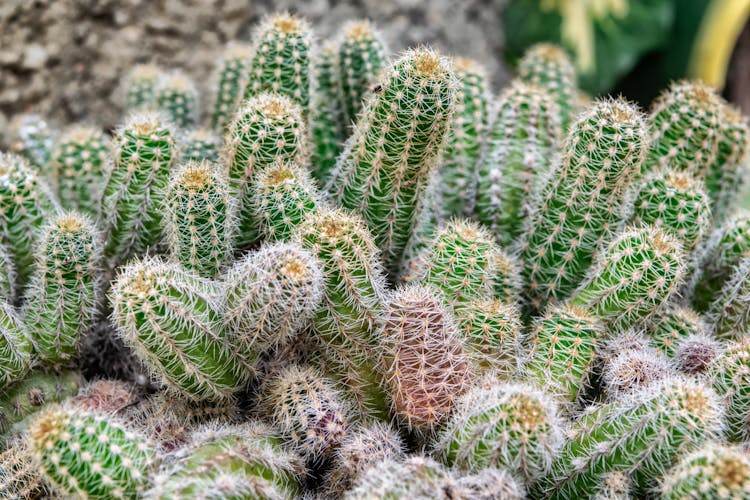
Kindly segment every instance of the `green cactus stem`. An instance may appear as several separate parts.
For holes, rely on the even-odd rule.
[[[16,313],[13,307],[0,298],[0,389],[22,380],[29,370],[32,363],[34,352],[34,345],[27,330],[25,325]],[[2,418],[0,418],[0,429],[2,429]]]
[[[193,81],[183,72],[177,71],[162,76],[158,82],[155,91],[155,108],[164,113],[173,124],[182,129],[189,129],[195,127],[199,120],[199,111],[198,92]]]
[[[721,340],[738,340],[750,331],[750,290],[750,256],[741,261],[710,306],[706,316],[712,336]]]
[[[244,90],[243,80],[252,57],[253,47],[247,43],[235,42],[230,42],[224,50],[222,57],[217,65],[214,86],[214,101],[211,119],[211,127],[216,133],[223,135],[233,116],[239,104],[240,96]]]
[[[149,64],[135,65],[127,77],[125,87],[125,108],[128,113],[147,111],[155,109],[155,99],[157,83],[161,75],[161,70],[156,66]]]
[[[93,215],[97,214],[101,187],[101,181],[109,153],[108,140],[101,131],[92,127],[80,125],[75,125],[64,132],[59,139],[53,154],[52,159],[58,180],[58,188],[60,203],[65,210],[76,210]]]
[[[222,147],[222,143],[219,137],[209,130],[205,129],[196,129],[188,132],[181,144],[180,153],[180,161],[184,163],[192,161],[199,162],[204,161],[218,162],[220,159],[220,151]]]
[[[661,353],[672,359],[681,340],[691,335],[707,333],[708,329],[703,318],[690,308],[670,304],[667,308],[658,313],[647,325],[647,332],[652,345]]]
[[[726,417],[726,428],[725,433],[728,440],[737,443],[745,441],[750,437],[750,426],[748,426],[748,417],[750,410],[750,338],[746,336],[739,341],[730,343],[726,348],[724,353],[715,360],[710,371],[710,378],[713,382],[713,387],[723,400],[727,410]]]
[[[311,167],[313,176],[324,186],[327,182],[331,172],[335,167],[337,158],[340,151],[343,134],[343,112],[339,104],[339,78],[337,57],[338,47],[336,42],[328,41],[318,48],[312,57],[313,85],[311,90],[310,119]]]
[[[576,112],[580,106],[578,97],[581,93],[577,88],[577,79],[575,66],[570,56],[560,47],[545,43],[540,43],[529,47],[519,62],[518,69],[519,78],[523,81],[545,89],[553,96],[558,105],[563,130],[567,130]]]
[[[750,457],[738,447],[732,447],[716,443],[706,443],[703,447],[684,457],[665,475],[660,485],[661,497],[665,500],[675,500],[689,498],[714,499],[723,499],[744,498],[750,496]]]

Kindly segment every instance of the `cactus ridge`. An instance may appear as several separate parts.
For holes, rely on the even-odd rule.
[[[93,215],[97,213],[100,194],[100,180],[108,164],[109,158],[109,141],[101,131],[92,127],[81,125],[74,125],[62,134],[53,152],[52,160],[57,177],[59,197],[62,208],[69,210],[76,210]]]
[[[211,118],[211,128],[222,136],[225,131],[239,103],[240,97],[244,90],[243,81],[252,57],[253,50],[250,44],[235,42],[230,42],[225,48],[214,76],[214,99]]]
[[[173,124],[182,129],[189,129],[195,127],[199,120],[199,111],[198,92],[193,81],[180,70],[164,75],[159,79],[155,91],[155,99],[156,109],[164,113]]]

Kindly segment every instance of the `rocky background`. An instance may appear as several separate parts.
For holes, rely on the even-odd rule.
[[[332,36],[345,20],[366,17],[380,27],[394,52],[419,43],[431,44],[450,54],[461,54],[478,59],[489,68],[497,89],[509,76],[500,59],[503,40],[499,23],[503,0],[348,0],[308,0],[286,1],[252,0],[0,0],[0,130],[4,130],[14,115],[35,110],[48,118],[53,125],[61,126],[74,121],[83,121],[109,128],[117,124],[121,116],[120,79],[135,63],[153,61],[166,68],[181,68],[194,77],[204,96],[210,95],[210,82],[217,56],[228,41],[235,39],[249,40],[255,23],[265,14],[278,10],[291,10],[306,16],[314,26],[319,38]]]

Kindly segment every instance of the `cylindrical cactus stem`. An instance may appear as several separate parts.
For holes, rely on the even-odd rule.
[[[187,75],[180,71],[176,71],[162,76],[158,82],[155,91],[155,102],[156,108],[163,113],[175,125],[181,129],[189,129],[195,127],[199,120],[199,111],[198,92],[193,81]]]
[[[0,245],[4,247],[10,257],[16,278],[13,289],[13,299],[19,298],[33,271],[34,263],[34,252],[39,240],[39,230],[45,218],[53,215],[57,208],[56,204],[47,186],[31,169],[20,156],[0,153]]]
[[[243,100],[267,92],[271,92],[288,97],[298,104],[306,113],[309,105],[310,77],[310,52],[312,40],[311,27],[303,18],[287,13],[277,13],[265,18],[256,29],[254,36],[254,53],[247,70]]]
[[[750,494],[750,456],[738,447],[728,446],[710,441],[696,451],[681,458],[679,462],[664,475],[660,485],[661,498],[665,500],[680,500],[688,498],[723,499],[736,499],[747,498]]]
[[[615,236],[625,193],[631,182],[639,173],[642,160],[647,150],[648,138],[646,126],[640,112],[632,105],[620,99],[599,100],[576,121],[566,139],[561,163],[538,192],[529,216],[525,221],[520,253],[525,292],[532,309],[540,310],[549,302],[556,302],[568,297],[583,280],[598,251]]]
[[[64,209],[73,209],[93,215],[97,213],[100,196],[101,180],[108,156],[108,140],[102,132],[96,128],[80,125],[74,125],[63,133],[59,139],[52,156],[52,160],[57,177],[60,203]]]
[[[224,498],[259,498],[280,499],[293,498],[297,492],[299,479],[304,472],[304,465],[299,455],[284,448],[283,442],[270,428],[258,422],[251,421],[240,425],[208,426],[196,431],[192,438],[192,442],[178,452],[174,461],[168,464],[155,476],[153,488],[148,492],[147,497],[154,500],[169,500],[179,498],[208,498],[214,495]]]
[[[717,358],[723,354],[723,344],[719,341],[703,333],[695,333],[681,339],[677,345],[673,359],[676,369],[685,374],[690,375],[703,375],[707,373]]]
[[[429,176],[424,190],[420,196],[415,211],[415,222],[410,236],[402,257],[399,279],[403,281],[407,281],[413,276],[420,264],[420,258],[434,240],[436,231],[444,224],[442,190],[442,179],[438,169],[433,169]]]
[[[487,467],[473,474],[464,475],[455,479],[455,483],[451,488],[452,498],[483,500],[521,500],[527,497],[524,484],[505,469],[493,467]]]
[[[714,388],[723,399],[727,410],[725,435],[729,441],[738,443],[750,439],[750,426],[747,421],[750,414],[750,337],[746,336],[737,342],[732,342],[726,347],[725,352],[714,361],[710,373]]]
[[[450,500],[449,489],[454,483],[452,476],[443,466],[432,459],[427,457],[415,455],[402,460],[395,458],[387,458],[373,465],[364,471],[355,482],[353,487],[342,497],[347,500],[366,500],[375,498],[390,499],[419,499]]]
[[[490,372],[498,376],[509,379],[515,376],[518,372],[521,353],[521,339],[522,325],[519,312],[516,306],[497,299],[478,298],[457,306],[454,311],[460,335],[463,339],[465,347],[477,373]]]
[[[730,279],[736,268],[744,258],[750,257],[750,212],[744,211],[738,211],[719,228],[715,230],[697,256],[693,266],[694,270],[689,290],[692,294],[691,301],[693,307],[700,313],[706,313],[721,290]]]
[[[306,160],[305,127],[302,116],[302,108],[289,98],[271,94],[262,94],[245,102],[237,112],[230,126],[226,142],[230,184],[239,201],[239,218],[236,238],[236,247],[242,248],[253,244],[258,238],[258,223],[255,218],[251,189],[257,172],[267,166],[277,162],[304,165]]]
[[[35,465],[32,454],[26,442],[22,437],[18,436],[11,441],[7,449],[0,454],[0,498],[7,500],[23,500],[49,498],[50,492],[47,484]]]
[[[156,107],[155,97],[157,83],[162,75],[160,70],[157,66],[150,64],[143,64],[134,66],[127,76],[124,90],[125,96],[125,108],[128,113],[152,110]]]
[[[387,64],[385,43],[381,35],[375,27],[367,20],[348,21],[343,27],[338,42],[338,58],[337,58],[340,88],[340,100],[343,113],[343,125],[348,128],[356,119],[377,80],[380,72]]]
[[[539,43],[529,48],[519,62],[518,69],[519,78],[523,81],[535,85],[544,89],[552,95],[558,105],[563,130],[567,130],[577,108],[578,96],[576,69],[571,58],[560,46],[544,43]]]
[[[435,289],[421,285],[408,285],[393,292],[387,303],[381,334],[383,344],[387,383],[393,412],[411,428],[420,432],[429,432],[445,421],[451,413],[457,399],[469,388],[473,374],[469,356],[466,352],[453,315],[443,303]]]
[[[592,383],[592,372],[597,359],[597,349],[604,335],[604,329],[600,322],[585,308],[563,305],[549,308],[544,315],[535,321],[529,343],[530,349],[524,361],[524,374],[531,380],[560,402],[564,409],[570,409]]]
[[[626,349],[618,353],[612,349],[612,355],[604,364],[601,377],[601,385],[608,400],[613,401],[622,400],[645,388],[658,382],[671,374],[671,369],[668,358],[651,347],[640,349]]]
[[[211,128],[222,137],[226,128],[230,123],[235,111],[239,105],[240,97],[244,90],[243,81],[252,57],[253,51],[251,44],[232,41],[224,49],[221,60],[217,64],[214,80],[214,102],[211,117]]]
[[[642,182],[637,182],[625,207],[626,214],[625,219],[638,226],[648,224],[662,229],[680,240],[685,251],[689,253],[698,243],[711,226],[711,201],[704,189],[704,184],[691,173],[672,170],[651,172]]]
[[[232,251],[232,239],[234,235],[236,210],[235,200],[231,194],[227,177],[219,165],[207,161],[186,163],[172,173],[165,197],[167,217],[166,231],[171,255],[174,260],[204,277],[211,278],[217,276],[227,263]]]
[[[461,398],[458,402],[454,413],[440,433],[435,443],[435,449],[447,464],[465,470],[476,472],[487,467],[504,467],[529,482],[548,471],[554,457],[564,440],[562,422],[558,415],[557,405],[551,397],[529,385],[504,383],[488,378]]]
[[[0,399],[0,445],[4,445],[6,440],[18,434],[26,418],[40,410],[46,405],[60,402],[76,394],[83,382],[81,375],[77,372],[68,370],[57,373],[47,373],[41,370],[35,370],[4,392]]]
[[[707,333],[708,329],[702,317],[690,308],[670,304],[657,314],[653,318],[648,324],[646,329],[652,345],[661,353],[672,359],[681,340],[691,335]]]
[[[441,189],[444,204],[442,217],[459,216],[469,216],[473,213],[475,186],[475,165],[479,157],[481,146],[488,128],[489,84],[485,68],[476,61],[464,58],[455,58],[453,62],[457,77],[460,83],[455,103],[455,109],[442,153],[439,170],[442,180]]]
[[[57,493],[64,496],[97,499],[126,498],[134,499],[141,496],[148,481],[150,469],[154,460],[148,441],[142,436],[114,418],[101,413],[84,411],[76,407],[54,405],[37,415],[29,428],[27,438],[36,463],[45,480],[49,482]]]
[[[570,300],[571,304],[589,308],[613,331],[623,331],[647,320],[666,304],[683,281],[685,267],[682,248],[677,240],[657,228],[648,227],[627,230],[615,239],[606,250],[599,255],[597,264],[593,267],[587,281],[583,283]]]
[[[554,461],[550,472],[537,481],[531,491],[532,497],[554,499],[587,498],[597,493],[606,477],[615,472],[624,472],[632,479],[635,494],[642,495],[653,488],[665,470],[683,453],[699,447],[705,440],[717,437],[721,429],[722,407],[714,391],[697,381],[678,377],[666,379],[641,391],[630,398],[595,408],[575,422],[568,432],[569,438]]]
[[[118,130],[115,140],[116,150],[114,163],[111,167],[104,185],[99,216],[107,233],[105,255],[112,266],[144,252],[150,247],[157,244],[162,237],[163,201],[174,157],[174,136],[172,130],[154,113],[133,116]]]
[[[668,169],[687,172],[702,179],[706,177],[706,169],[715,162],[718,151],[718,134],[722,103],[714,90],[699,81],[677,81],[659,96],[652,107],[649,119],[649,127],[653,135],[651,147],[644,165],[644,172],[660,169]]]
[[[732,275],[711,304],[706,316],[712,336],[722,340],[738,340],[750,331],[750,256],[744,258],[735,269]]]
[[[1,299],[0,300],[0,389],[23,379],[30,368],[34,352],[34,346],[27,328],[10,304]],[[2,429],[2,418],[0,418],[0,429]]]
[[[267,240],[274,241],[285,241],[290,239],[295,228],[302,223],[308,214],[315,211],[321,205],[322,201],[317,188],[307,169],[293,163],[276,162],[259,170],[256,174],[252,191],[254,214],[255,218],[258,222],[261,235]]]
[[[312,174],[322,186],[326,184],[331,172],[335,166],[343,138],[343,125],[342,111],[339,102],[339,79],[337,55],[338,49],[336,42],[329,41],[318,47],[312,58],[313,86],[311,90],[310,117],[311,168]]]
[[[112,319],[121,338],[150,369],[152,373],[170,389],[196,401],[220,401],[231,399],[234,393],[243,387],[252,373],[251,364],[254,360],[255,352],[238,352],[237,340],[225,330],[219,303],[220,297],[218,287],[214,282],[204,279],[173,264],[154,259],[135,260],[121,270],[109,293],[113,309]]]
[[[225,322],[238,338],[240,350],[266,352],[285,345],[294,340],[297,334],[306,326],[310,324],[322,301],[325,284],[320,262],[313,254],[296,243],[279,243],[265,246],[256,252],[249,254],[231,269],[225,279],[223,305]]]
[[[206,129],[196,129],[188,132],[182,141],[180,149],[180,162],[184,163],[192,161],[199,162],[204,161],[218,162],[220,159],[220,151],[222,147],[221,139],[211,131]]]
[[[11,152],[25,158],[34,171],[48,182],[53,183],[55,179],[49,165],[56,139],[57,131],[51,127],[43,117],[37,114],[18,114],[10,124],[8,137]]]
[[[100,264],[102,242],[97,229],[89,218],[76,212],[69,212],[58,215],[41,228],[39,246],[36,250],[35,270],[26,294],[24,309],[24,322],[33,338],[41,364],[52,367],[72,364],[76,359],[81,339],[88,333],[96,314],[99,291],[98,273]]]
[[[314,368],[291,365],[282,371],[262,389],[262,404],[270,420],[305,457],[314,460],[330,457],[339,446],[349,427],[352,416],[350,404],[344,392],[331,380],[323,376]]]
[[[338,162],[335,173],[329,185],[333,198],[346,208],[359,211],[382,249],[387,268],[395,275],[414,224],[414,214],[417,202],[436,160],[449,125],[456,93],[457,82],[449,61],[430,49],[419,48],[408,51],[385,72],[379,84],[380,90],[369,99]]]
[[[404,458],[404,446],[398,434],[386,424],[379,422],[366,423],[352,429],[342,438],[340,446],[335,453],[333,461],[333,466],[325,482],[325,491],[331,495],[339,497],[349,490],[362,473],[382,460],[398,460]]]
[[[534,195],[543,184],[557,160],[559,144],[563,132],[561,123],[559,108],[552,95],[540,87],[515,80],[500,96],[492,114],[491,125],[476,168],[477,181],[474,210],[479,221],[489,228],[501,244],[506,247],[511,244],[521,235],[523,222],[529,215],[530,206]]]

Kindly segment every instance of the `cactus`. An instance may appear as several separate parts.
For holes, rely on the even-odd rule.
[[[490,230],[505,248],[521,236],[523,220],[528,217],[533,196],[543,184],[556,163],[562,130],[559,108],[552,95],[539,87],[515,79],[501,95],[494,111],[490,129],[475,171],[477,179],[475,207],[476,217]]]
[[[343,135],[342,124],[342,111],[339,104],[339,80],[337,56],[338,48],[335,42],[329,41],[320,46],[312,56],[313,86],[311,91],[310,116],[310,142],[312,146],[311,163],[312,174],[318,180],[321,185],[325,185],[335,165]]]
[[[401,499],[422,500],[450,500],[450,495],[449,487],[453,485],[453,480],[450,474],[440,464],[429,458],[421,456],[411,456],[405,460],[387,459],[381,461],[364,471],[355,482],[354,487],[344,495],[344,500],[364,500],[377,498],[392,500]]]
[[[652,171],[660,168],[686,172],[704,180],[706,171],[711,164],[715,162],[718,151],[718,132],[722,104],[713,89],[698,81],[677,81],[659,96],[653,105],[649,118],[649,125],[652,132],[652,144],[644,165],[644,171]]]
[[[69,400],[71,405],[84,410],[97,412],[112,415],[121,413],[129,407],[135,405],[139,402],[141,397],[135,385],[119,380],[98,379],[87,383],[80,390],[73,398]]]
[[[510,471],[518,474],[526,481],[531,481],[547,471],[557,451],[563,443],[562,423],[558,416],[557,406],[549,396],[529,385],[503,383],[488,378],[460,399],[453,414],[439,434],[434,445],[437,452],[447,464],[465,470],[476,472],[487,467],[506,467]]]
[[[579,93],[577,85],[576,69],[570,56],[560,47],[545,43],[540,43],[528,48],[518,65],[518,76],[523,81],[541,87],[550,93],[558,104],[563,130],[567,130],[574,113],[578,107],[577,101]]]
[[[656,486],[655,482],[675,461],[680,454],[699,447],[707,439],[715,438],[721,430],[722,409],[719,400],[713,391],[699,382],[678,377],[665,379],[640,391],[630,398],[594,408],[579,419],[568,432],[569,438],[552,464],[552,470],[534,484],[531,490],[532,497],[555,499],[582,498],[591,496],[599,491],[605,478],[616,472],[622,472],[631,478],[635,494],[642,494]]]
[[[39,414],[29,428],[28,441],[36,463],[42,475],[60,495],[95,499],[126,498],[140,498],[148,479],[149,469],[154,459],[145,438],[111,417],[66,406],[54,405]]]
[[[180,155],[180,160],[183,164],[192,161],[199,162],[204,161],[219,162],[219,153],[222,146],[221,140],[209,130],[203,129],[195,129],[187,133],[182,144]]]
[[[444,422],[453,409],[456,399],[469,388],[472,377],[472,369],[454,318],[431,287],[419,285],[408,285],[393,292],[387,303],[381,335],[383,342],[387,382],[394,413],[411,428],[420,431],[429,431]]]
[[[304,327],[310,324],[321,303],[325,285],[320,263],[312,254],[295,243],[278,243],[265,246],[236,264],[225,278],[223,305],[225,321],[229,329],[237,335],[241,350],[265,352],[291,342]]]
[[[707,313],[707,321],[710,325],[709,329],[714,337],[723,340],[737,340],[750,330],[750,309],[748,305],[750,301],[750,256],[741,260],[728,280],[711,304]]]
[[[640,165],[647,148],[647,130],[639,112],[626,101],[609,99],[598,101],[574,123],[565,143],[562,162],[539,193],[524,227],[524,237],[521,243],[522,274],[525,284],[525,293],[532,309],[540,310],[549,302],[556,302],[568,297],[581,282],[600,248],[608,243],[615,234],[623,196],[631,181],[640,172]]]
[[[69,365],[76,359],[81,338],[87,333],[95,318],[98,298],[97,274],[100,262],[101,246],[100,236],[93,223],[85,216],[69,211],[58,216],[43,226],[36,255],[35,271],[28,289],[24,309],[24,321],[34,339],[35,349],[42,364],[49,366]]]
[[[597,348],[604,335],[604,330],[600,322],[584,308],[563,305],[549,308],[546,313],[535,321],[529,343],[530,349],[524,364],[524,374],[543,388],[560,402],[565,409],[569,409],[592,383],[592,371],[597,359]]]
[[[343,125],[348,128],[356,119],[377,80],[379,74],[386,64],[386,49],[382,36],[370,22],[365,20],[349,21],[343,26],[338,44],[338,66],[341,108],[343,112]]]
[[[146,496],[151,499],[200,498],[293,498],[297,488],[297,481],[304,469],[301,457],[284,449],[281,439],[275,436],[271,429],[260,423],[252,421],[244,424],[221,427],[207,426],[196,432],[190,444],[178,452],[176,461],[166,466],[154,479],[154,486]]]
[[[403,444],[398,434],[388,426],[380,422],[374,422],[369,424],[356,427],[343,436],[340,447],[336,450],[333,461],[333,466],[326,480],[326,493],[338,497],[345,493],[367,469],[384,460],[399,460],[404,458]]]
[[[154,109],[155,105],[156,86],[162,73],[159,68],[150,64],[141,64],[133,67],[126,79],[125,90],[125,108],[129,113],[146,111]]]
[[[676,349],[674,356],[674,360],[676,368],[683,373],[690,375],[702,375],[708,372],[716,359],[723,353],[723,345],[718,341],[704,333],[695,333],[681,339]]]
[[[174,156],[174,137],[170,128],[162,122],[157,114],[134,115],[117,131],[115,141],[116,148],[114,165],[108,171],[103,190],[100,213],[100,224],[107,232],[105,255],[109,262],[113,266],[145,251],[159,242],[162,236],[162,205]]]
[[[681,340],[691,335],[706,333],[708,331],[703,318],[691,309],[670,304],[670,305],[656,315],[646,328],[652,345],[661,353],[672,359]]]
[[[9,302],[12,301],[16,279],[15,271],[13,265],[12,259],[4,247],[0,244],[0,300]]]
[[[251,374],[255,353],[246,351],[238,352],[236,340],[224,330],[219,304],[219,292],[215,283],[204,279],[173,264],[165,263],[157,259],[137,260],[122,268],[108,295],[113,308],[112,317],[118,334],[158,379],[171,389],[194,401],[222,401],[232,398],[233,393],[244,386]]]
[[[407,51],[380,79],[380,89],[367,103],[339,159],[336,170],[329,183],[329,190],[336,201],[346,208],[359,210],[383,252],[387,268],[395,275],[414,223],[414,210],[447,132],[455,98],[457,83],[449,62],[434,51],[424,48]]]
[[[176,71],[162,76],[158,82],[155,91],[155,102],[156,108],[163,113],[173,124],[182,129],[189,129],[195,127],[199,120],[199,113],[198,92],[192,80],[186,74]]]
[[[750,354],[750,337],[746,336],[736,342],[728,344],[724,353],[715,360],[711,368],[710,376],[713,381],[713,386],[716,391],[723,399],[727,410],[725,431],[727,439],[731,442],[741,442],[747,440],[750,436],[750,427],[748,423],[748,416],[750,412]]]
[[[349,402],[343,392],[330,380],[324,377],[314,368],[291,365],[269,382],[262,392],[263,399],[262,404],[273,423],[305,457],[315,460],[331,455],[340,444],[342,439],[346,435],[352,417]]]
[[[598,489],[596,494],[592,500],[630,500],[633,498],[630,493],[632,486],[632,482],[628,475],[620,471],[616,471],[611,473],[605,474],[601,485]]]
[[[31,366],[34,352],[34,346],[25,325],[16,313],[11,305],[0,299],[0,360],[0,389],[22,379],[26,374]],[[0,417],[0,430],[2,427],[2,421]]]
[[[661,497],[665,500],[675,500],[689,498],[714,499],[732,499],[746,498],[750,493],[750,457],[740,449],[716,443],[706,443],[703,447],[684,457],[666,474],[660,485]]]
[[[322,202],[316,186],[307,169],[293,163],[276,162],[261,169],[256,174],[254,184],[251,189],[254,216],[260,227],[260,232],[266,240],[275,241],[284,241],[289,240],[295,228],[304,221],[307,214],[315,211]]]
[[[92,127],[78,125],[70,128],[61,135],[54,151],[52,160],[58,179],[59,200],[63,208],[67,210],[76,210],[93,215],[97,213],[101,186],[101,180],[108,156],[108,140],[102,132]]]
[[[232,251],[235,217],[235,201],[231,194],[226,176],[216,163],[204,162],[188,162],[172,173],[165,196],[167,232],[171,257],[187,269],[192,270],[205,278],[213,278],[221,271],[228,261]]]
[[[42,117],[36,114],[24,114],[16,117],[10,124],[10,151],[23,157],[36,171],[40,176],[49,177],[50,171],[48,167],[54,147],[57,134]]]
[[[613,356],[605,363],[601,379],[601,383],[607,398],[611,401],[617,401],[628,397],[639,390],[654,384],[670,375],[671,370],[667,357],[650,347],[639,349],[627,349],[618,353],[612,348]]]
[[[22,438],[18,437],[11,442],[9,447],[0,454],[0,497],[6,500],[24,500],[42,498],[49,498],[50,491],[35,466],[32,455],[26,442]]]
[[[514,478],[510,473],[503,469],[488,467],[474,474],[466,475],[456,479],[455,484],[452,488],[453,498],[471,499],[480,500],[520,500],[525,498],[525,488],[523,483]]]
[[[437,231],[445,222],[443,218],[442,179],[438,169],[433,169],[429,176],[423,193],[419,200],[415,210],[415,222],[402,258],[399,277],[400,281],[408,281],[414,274],[420,265],[420,257],[433,242]]]
[[[598,262],[593,271],[570,300],[571,304],[589,308],[612,330],[623,331],[645,321],[657,312],[671,297],[682,282],[685,268],[682,249],[678,241],[658,229],[646,227],[624,231],[599,257]]]
[[[254,38],[254,53],[247,70],[243,100],[268,91],[293,99],[306,112],[309,104],[310,52],[312,35],[310,27],[304,19],[284,12],[265,18],[257,28]]]
[[[240,202],[236,242],[238,248],[249,246],[258,239],[258,224],[255,218],[251,188],[256,172],[276,162],[304,164],[306,156],[305,139],[305,127],[302,117],[302,109],[290,99],[278,95],[262,94],[245,102],[237,112],[229,128],[226,142],[230,184]]]
[[[741,211],[736,213],[721,226],[714,231],[696,258],[695,269],[690,287],[692,293],[691,302],[693,307],[700,313],[707,312],[711,304],[719,294],[721,290],[731,278],[732,274],[743,258],[750,257],[750,212]]]
[[[17,299],[28,282],[34,266],[34,251],[39,239],[38,230],[46,217],[53,215],[57,207],[46,185],[31,169],[21,157],[9,154],[0,153],[0,245],[4,247],[10,257],[16,278],[13,288],[13,298]]]
[[[691,173],[670,170],[653,172],[637,186],[631,199],[625,209],[631,224],[638,225],[648,224],[660,228],[680,240],[685,251],[689,252],[700,241],[711,225],[711,201],[706,193],[702,182],[697,180]]]
[[[239,103],[240,96],[243,91],[243,80],[252,57],[253,47],[247,43],[231,42],[225,48],[221,59],[217,65],[214,86],[214,101],[211,119],[211,127],[216,133],[223,135]]]

